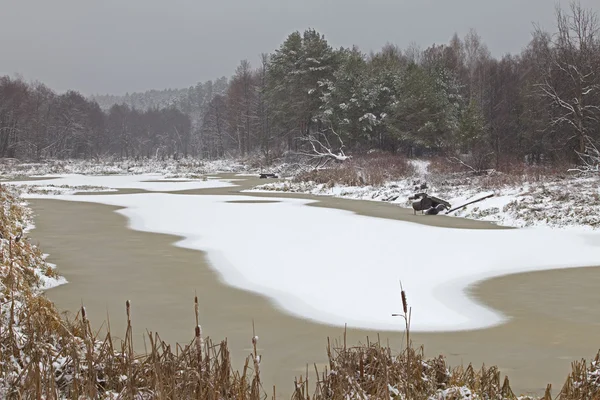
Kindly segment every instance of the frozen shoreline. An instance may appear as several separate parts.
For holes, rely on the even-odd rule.
[[[429,172],[429,162],[425,160],[409,160],[414,169],[413,175],[401,180],[389,181],[379,186],[348,186],[337,184],[317,184],[313,182],[295,182],[291,179],[275,182],[267,182],[254,188],[252,192],[274,192],[297,193],[387,202],[410,208],[408,197],[421,190],[419,186],[426,182],[427,188],[422,191],[447,199],[454,207],[493,192],[494,197],[472,205],[451,214],[463,218],[493,222],[503,226],[518,227],[541,226],[573,230],[594,230],[600,227],[600,177],[554,176],[518,176],[497,174],[492,177],[477,177],[466,174],[449,174],[438,176]],[[107,176],[122,177],[123,181],[137,182],[126,176],[145,175],[153,179],[177,181],[206,179],[211,181],[216,173],[232,173],[242,177],[258,174],[262,169],[249,167],[242,162],[234,160],[203,161],[190,159],[160,161],[156,160],[101,160],[100,164],[83,160],[20,164],[12,166],[0,166],[0,181],[4,178],[24,176],[37,178],[70,175],[82,177],[80,184],[89,186],[86,191],[108,190],[92,186],[87,179],[96,176]],[[74,192],[56,182],[49,182],[47,187],[38,186],[37,193],[65,194]],[[280,172],[289,177],[295,173],[286,163],[269,168],[274,172]]]
[[[538,181],[524,181],[520,183],[491,186],[481,178],[434,181],[430,182],[427,175],[388,183],[379,187],[365,186],[361,187],[353,186],[317,184],[313,182],[295,182],[291,180],[268,183],[258,186],[245,192],[293,193],[329,196],[351,199],[387,202],[410,209],[411,203],[408,198],[418,192],[425,192],[448,200],[454,208],[490,194],[495,196],[449,214],[451,216],[491,222],[504,226],[521,228],[528,227],[544,227],[583,231],[594,231],[600,228],[600,178],[596,177],[561,179],[549,179]],[[422,183],[427,183],[427,189],[419,189]]]
[[[206,251],[213,266],[230,285],[266,295],[289,313],[328,324],[384,330],[402,330],[401,321],[390,316],[401,309],[398,280],[402,280],[413,309],[413,329],[423,331],[447,331],[487,327],[504,322],[504,316],[473,301],[464,291],[468,286],[484,279],[520,272],[562,268],[600,265],[600,256],[593,242],[598,234],[539,228],[512,230],[452,230],[407,222],[360,216],[348,211],[307,207],[311,200],[270,198],[278,203],[230,203],[231,200],[253,200],[244,196],[186,195],[155,193],[105,196],[91,194],[72,196],[68,194],[52,195],[31,193],[24,197],[90,202],[125,207],[118,211],[129,219],[131,229],[184,236],[177,246]],[[145,175],[123,182],[119,176],[99,176],[97,184],[111,188],[133,184],[158,192],[166,185],[214,184],[219,187],[220,182],[148,182]],[[62,184],[76,184],[78,177],[62,177]],[[27,185],[46,185],[44,181],[29,181]],[[263,242],[271,245],[265,254]],[[426,241],[414,240],[426,236]]]

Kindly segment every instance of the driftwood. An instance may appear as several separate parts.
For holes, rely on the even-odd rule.
[[[494,196],[494,194],[490,194],[488,195],[483,197],[464,204],[460,206],[454,208],[447,211],[446,214],[456,211],[463,208],[467,206],[484,200],[490,198]]]
[[[438,197],[429,195],[426,193],[418,193],[408,198],[413,201],[412,206],[415,214],[420,211],[427,215],[436,215],[446,210],[446,214],[459,210],[469,205],[485,200],[494,196],[494,194],[490,194],[453,208],[449,202]]]
[[[435,215],[444,210],[445,209],[450,209],[451,205],[448,201],[441,199],[435,196],[431,196],[426,193],[418,193],[413,196],[409,197],[409,200],[417,200],[413,201],[412,205],[414,212],[421,211],[429,215]]]
[[[278,178],[278,176],[276,174],[272,173],[261,173],[260,175],[260,179],[274,178]]]

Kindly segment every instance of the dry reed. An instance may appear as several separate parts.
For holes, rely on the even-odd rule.
[[[348,161],[341,164],[333,164],[324,169],[313,170],[299,174],[293,179],[297,182],[306,182],[310,181],[320,184],[325,184],[332,187],[336,185],[361,186],[370,185],[374,186],[383,185],[386,181],[390,181],[402,179],[412,175],[414,171],[414,168],[405,157],[399,155],[376,153],[376,154],[357,156]]]

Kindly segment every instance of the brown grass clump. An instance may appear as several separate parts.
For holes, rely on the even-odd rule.
[[[484,169],[479,170],[476,166],[469,164],[468,159],[465,163],[457,157],[449,157],[437,156],[430,159],[429,172],[436,175],[453,176],[466,174],[472,176],[487,176],[494,177],[507,176],[524,180],[535,181],[542,181],[548,178],[566,177],[567,171],[574,166],[563,163],[530,164],[520,161],[506,161],[500,164],[498,168]]]
[[[470,364],[467,368],[450,369],[443,356],[431,359],[425,359],[422,348],[417,349],[409,347],[396,357],[388,346],[383,346],[378,342],[348,348],[344,346],[328,347],[329,369],[320,374],[313,400],[345,399],[388,399],[392,398],[405,399],[516,399],[506,377],[503,382],[497,367],[485,368],[476,371]],[[308,400],[307,390],[296,390],[295,400]]]
[[[507,162],[501,165],[499,169],[492,169],[477,171],[455,159],[446,157],[436,157],[431,159],[428,169],[429,174],[428,181],[441,188],[462,186],[475,187],[481,190],[500,190],[504,188],[517,188],[529,184],[543,184],[547,182],[560,182],[573,177],[568,171],[569,166],[565,164],[557,165],[542,164],[533,166],[523,162]]]
[[[335,164],[330,164],[327,168],[313,170],[297,175],[294,180],[297,182],[306,182],[310,181],[320,184],[325,184],[332,187],[336,185],[359,186],[374,186],[383,185],[385,182],[402,179],[411,176],[414,172],[414,168],[404,156],[382,153],[374,153],[374,154],[358,156],[343,163]]]
[[[394,355],[390,346],[383,346],[380,341],[371,344],[367,338],[367,343],[348,348],[345,343],[332,346],[328,343],[329,366],[323,371],[318,371],[315,365],[316,381],[316,389],[310,394],[307,379],[296,381],[296,389],[292,400],[310,400],[363,399],[375,400],[400,399],[431,400],[485,400],[489,399],[510,400],[600,400],[600,351],[591,363],[587,364],[585,360],[572,364],[573,370],[557,397],[552,397],[552,389],[549,384],[543,397],[517,397],[510,386],[509,378],[502,375],[496,366],[477,369],[472,366],[451,368],[443,356],[430,359],[424,357],[423,348],[406,347],[399,355]]]
[[[584,360],[572,362],[572,371],[561,391],[559,396],[560,400],[576,400],[583,399],[600,400],[600,351],[592,362],[588,363]]]

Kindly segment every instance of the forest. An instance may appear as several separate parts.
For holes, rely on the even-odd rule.
[[[489,168],[502,169],[514,162],[526,162],[531,164],[584,162],[599,155],[596,145],[600,138],[600,24],[596,13],[573,2],[568,9],[556,9],[556,29],[551,33],[535,27],[528,45],[519,53],[493,57],[481,37],[473,29],[462,38],[456,34],[445,44],[435,44],[423,49],[413,44],[405,49],[387,43],[380,51],[366,53],[357,47],[333,48],[322,34],[313,29],[291,33],[276,51],[261,55],[259,66],[243,60],[230,78],[222,78],[180,90],[155,91],[123,97],[109,96],[85,97],[74,90],[60,95],[40,83],[29,83],[9,77],[0,77],[0,156],[19,159],[119,157],[187,157],[210,158],[260,156],[269,164],[287,154],[330,155],[338,161],[346,160],[346,155],[380,151],[411,156],[439,155],[459,159],[476,169]]]

